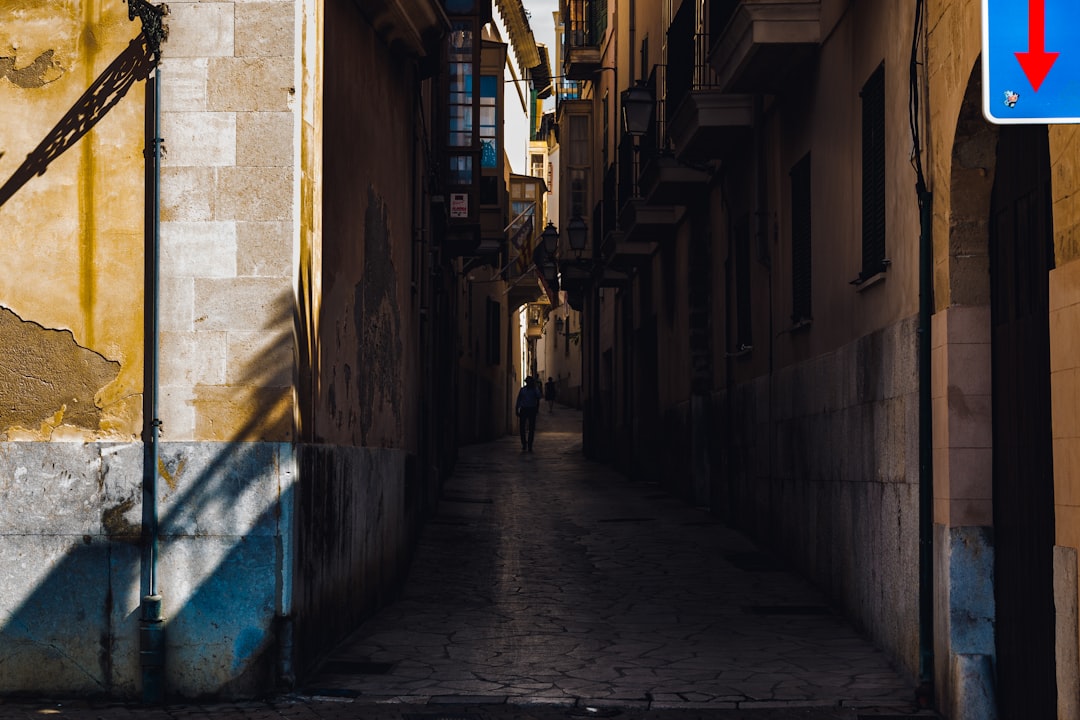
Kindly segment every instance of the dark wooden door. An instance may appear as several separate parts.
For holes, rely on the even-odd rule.
[[[1048,273],[1053,263],[1052,225],[1048,142],[1046,126],[1003,126],[1000,132],[997,166],[991,207],[990,248],[992,327],[993,466],[998,713],[1002,719],[1053,720],[1057,717],[1054,644],[1053,571],[1054,520],[1049,361]]]

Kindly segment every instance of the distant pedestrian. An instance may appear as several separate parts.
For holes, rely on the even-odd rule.
[[[557,394],[557,390],[555,382],[553,378],[550,375],[544,388],[544,399],[548,402],[549,408],[549,414],[553,413],[553,407]]]
[[[519,391],[516,402],[516,413],[519,419],[519,430],[522,447],[522,451],[532,452],[535,432],[536,420],[542,396],[542,392],[539,386],[539,381],[531,377],[527,377],[524,385]]]

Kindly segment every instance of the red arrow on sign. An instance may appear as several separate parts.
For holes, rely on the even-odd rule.
[[[1019,52],[1015,54],[1034,91],[1038,91],[1058,56],[1058,52],[1045,52],[1045,0],[1029,0],[1029,47],[1027,52]]]

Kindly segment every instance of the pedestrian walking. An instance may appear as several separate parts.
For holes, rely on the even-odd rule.
[[[540,407],[542,392],[539,386],[539,381],[531,377],[527,377],[524,385],[519,391],[516,402],[516,413],[519,419],[519,430],[523,452],[532,452],[536,425],[536,418]]]
[[[549,406],[549,414],[553,413],[553,408],[557,394],[557,388],[554,380],[550,375],[544,388],[544,397]]]

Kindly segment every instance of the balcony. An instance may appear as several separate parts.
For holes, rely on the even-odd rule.
[[[647,204],[654,206],[677,205],[686,205],[704,194],[708,188],[709,175],[706,171],[697,167],[688,166],[671,155],[663,153],[646,160],[642,168],[639,183],[640,194]]]
[[[663,92],[665,99],[664,114],[668,139],[677,159],[696,162],[721,159],[733,149],[745,144],[753,127],[753,108],[751,95],[726,94],[722,89],[720,79],[707,61],[711,44],[710,33],[699,32],[694,3],[684,3],[673,19],[667,33],[669,50]],[[740,3],[728,0],[727,4],[713,2],[711,9],[713,22],[724,27]]]
[[[678,191],[706,180],[701,172],[681,165],[660,149],[665,145],[663,126],[663,113],[655,110],[644,134],[636,138],[628,133],[624,135],[618,148],[618,227],[621,232],[615,238],[616,264],[632,265],[649,260],[661,242],[672,235],[687,202],[687,196],[679,196]],[[652,98],[662,97],[657,93],[658,81],[662,83],[662,74],[655,68],[646,84]]]
[[[778,93],[800,76],[799,69],[809,66],[821,39],[820,20],[821,0],[743,0],[734,4],[729,13],[718,13],[712,24],[714,42],[708,60],[716,73],[719,89],[729,93]]]
[[[601,68],[601,45],[607,26],[606,3],[589,0],[565,0],[562,4],[565,27],[565,39],[563,65],[566,79],[579,81],[592,79]]]
[[[675,228],[683,213],[684,207],[677,205],[650,205],[642,198],[634,198],[623,206],[620,212],[620,223],[623,228],[622,246],[625,254],[637,255],[646,254],[650,255],[656,250],[660,243],[673,237]]]
[[[626,178],[627,172],[617,173],[617,166],[612,165],[605,176],[603,200],[598,206],[594,214],[594,222],[599,229],[599,257],[605,265],[605,276],[621,277],[620,269],[632,267],[649,260],[657,248],[657,243],[650,241],[636,241],[627,238],[626,233],[619,227],[620,189],[621,185],[623,192],[629,192],[620,180]]]
[[[753,102],[751,96],[723,94],[715,90],[696,90],[687,94],[674,113],[669,124],[669,131],[676,159],[687,160],[721,159],[735,149],[746,145],[752,135],[753,123]]]

